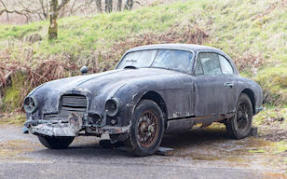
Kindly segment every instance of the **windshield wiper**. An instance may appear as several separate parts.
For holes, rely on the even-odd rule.
[[[136,66],[128,65],[129,66],[125,66],[124,69],[137,69],[137,67]]]

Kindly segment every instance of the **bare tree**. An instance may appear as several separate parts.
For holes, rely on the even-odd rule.
[[[112,0],[105,0],[105,12],[107,13],[111,13],[113,8],[113,4]]]
[[[41,7],[41,14],[43,15],[44,19],[47,19],[48,17],[48,7],[45,2],[44,0],[39,0],[39,3]],[[42,21],[41,15],[40,18]]]
[[[50,23],[48,33],[48,39],[50,40],[57,39],[58,35],[58,29],[57,20],[59,13],[60,10],[65,7],[65,5],[71,0],[62,0],[61,4],[58,4],[58,0],[50,0],[50,18],[49,16]]]
[[[131,10],[133,8],[134,2],[133,0],[127,0],[125,6],[126,11],[127,10]]]
[[[8,9],[5,3],[1,0],[0,0],[0,4],[4,7],[2,8],[4,9],[0,10],[0,16],[5,13],[8,14],[13,14],[13,13],[15,14],[22,15],[26,17],[26,21],[29,22],[30,13],[32,13],[32,11],[26,8],[19,10],[14,10],[16,9],[12,10]]]
[[[118,0],[117,9],[119,11],[123,10],[122,9],[122,0]]]
[[[102,12],[102,1],[100,0],[96,0],[97,11],[100,13]]]

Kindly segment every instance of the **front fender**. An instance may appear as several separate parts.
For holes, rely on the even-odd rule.
[[[255,101],[252,101],[254,105],[254,114],[255,114],[262,110],[263,98],[263,91],[260,85],[256,83],[256,82],[249,79],[243,78],[242,78],[238,80],[238,93],[237,102],[241,93],[251,91],[253,95],[254,99],[253,100]]]

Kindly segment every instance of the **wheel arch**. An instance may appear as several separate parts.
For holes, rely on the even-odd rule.
[[[256,109],[255,105],[256,107],[256,101],[254,92],[250,89],[248,88],[244,89],[240,94],[246,94],[249,98],[250,99],[252,104],[253,113],[254,115],[256,111],[255,107]]]
[[[165,123],[167,122],[168,111],[167,110],[166,104],[161,95],[158,93],[154,91],[147,91],[140,99],[138,103],[141,101],[146,99],[147,100],[151,100],[153,101],[159,106],[163,113],[164,117]],[[168,124],[165,124],[165,128],[166,126]]]

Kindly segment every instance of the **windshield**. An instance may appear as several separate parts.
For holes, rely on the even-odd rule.
[[[182,50],[181,50],[180,50],[158,49],[160,50],[146,50],[131,52],[124,56],[124,57],[120,63],[117,67],[117,69],[124,69],[122,68],[133,66],[131,67],[141,68],[148,67],[161,68],[174,70],[189,73],[187,72],[191,72],[191,68],[192,64],[191,62],[192,56],[193,56],[191,52]]]

